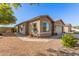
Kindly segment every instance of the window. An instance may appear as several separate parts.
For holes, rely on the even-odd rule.
[[[49,31],[49,24],[46,22],[44,22],[43,25],[43,32],[45,32]]]
[[[24,28],[24,23],[23,25],[20,25],[20,28],[22,32]]]
[[[32,26],[33,24],[33,32],[37,32],[37,23],[33,23]]]
[[[21,31],[23,31],[23,26],[21,24],[20,29],[21,27]]]

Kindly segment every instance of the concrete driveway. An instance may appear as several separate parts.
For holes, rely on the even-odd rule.
[[[79,34],[72,34],[74,37],[79,39]]]

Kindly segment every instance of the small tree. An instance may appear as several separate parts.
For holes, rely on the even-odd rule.
[[[77,41],[78,40],[71,35],[69,34],[64,34],[61,38],[61,44],[62,42],[63,46],[68,47],[74,47],[76,45]]]
[[[11,24],[15,24],[17,19],[16,18],[14,15],[13,7],[14,8],[16,9],[22,6],[21,5],[20,3],[0,3],[0,25],[4,25],[8,24],[6,25]]]
[[[14,15],[13,7],[15,9],[17,9],[23,5],[20,3],[0,3],[0,25],[4,25],[15,24],[17,19]],[[29,5],[33,5],[37,3],[29,3]]]

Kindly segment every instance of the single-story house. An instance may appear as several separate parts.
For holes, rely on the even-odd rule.
[[[63,23],[62,19],[55,21],[54,24],[54,33],[58,34],[62,34],[64,31],[64,21]]]
[[[13,33],[15,30],[13,27],[0,27],[0,33]]]
[[[15,26],[17,32],[21,33],[22,34],[34,36],[40,36],[38,37],[42,36],[40,37],[45,36],[52,36],[50,35],[54,34],[54,21],[47,15],[44,15],[40,16],[33,18],[32,19],[21,23]]]
[[[67,33],[68,33],[72,31],[71,27],[72,29],[72,25],[70,24],[65,24],[64,28],[64,32]]]
[[[29,20],[28,20],[16,25],[15,28],[16,28],[16,32],[26,35],[35,36],[41,37],[44,36],[42,37],[46,36],[50,36],[56,33],[58,34],[62,34],[64,31],[64,25],[65,25],[63,21],[62,20],[62,19],[55,21],[52,19],[47,15],[42,15],[37,17],[36,17]]]

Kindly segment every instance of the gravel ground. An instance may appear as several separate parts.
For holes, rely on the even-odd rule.
[[[46,42],[42,41],[24,41],[15,36],[14,37],[10,36],[12,37],[8,36],[4,36],[6,37],[1,37],[0,42],[0,55],[5,56],[29,56],[34,55],[32,56],[36,55],[34,56],[39,55],[47,55],[50,53],[46,50],[49,48],[60,48],[61,45],[60,44],[58,41],[59,40],[44,41]],[[58,42],[58,43],[57,44],[57,42]]]
[[[46,39],[48,41],[43,41],[45,40],[41,41],[40,41],[42,38],[38,40],[38,39],[37,37],[37,41],[30,41],[30,39],[25,41],[24,40],[23,41],[21,36],[21,39],[16,36],[14,35],[15,36],[8,35],[10,36],[6,36],[0,37],[0,55],[3,56],[77,56],[78,55],[79,57],[79,47],[71,48],[63,48],[62,45],[61,45],[59,40],[54,39],[50,40]],[[33,40],[32,37],[31,40]]]

